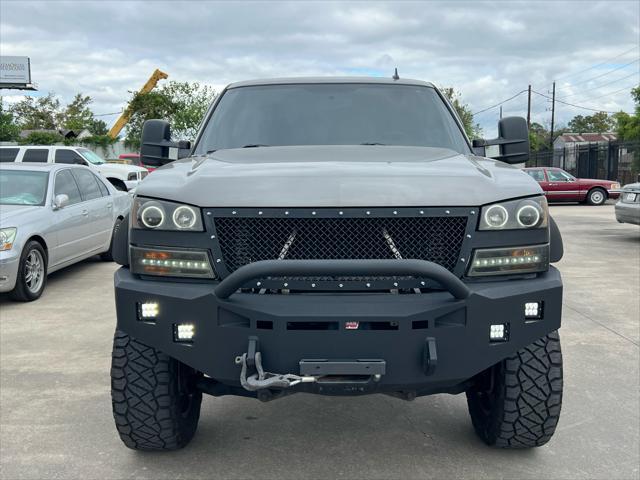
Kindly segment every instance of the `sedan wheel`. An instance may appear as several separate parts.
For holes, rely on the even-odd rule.
[[[27,288],[31,293],[35,293],[39,292],[43,284],[45,271],[44,266],[44,260],[42,254],[37,250],[35,249],[30,251],[26,259],[25,266],[25,283]]]
[[[605,203],[607,197],[605,193],[602,189],[596,188],[588,192],[588,203],[592,205],[601,205]]]
[[[12,298],[19,301],[32,301],[37,299],[41,296],[46,284],[47,273],[46,262],[46,254],[41,244],[35,241],[29,241],[22,252],[15,288],[11,293]]]

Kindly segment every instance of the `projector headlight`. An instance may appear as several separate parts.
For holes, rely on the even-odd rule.
[[[141,197],[135,197],[132,207],[132,227],[138,229],[192,231],[203,231],[203,225],[201,212],[199,208],[188,205],[159,200],[155,200]]]
[[[548,223],[548,207],[546,198],[543,196],[531,198],[497,203],[483,207],[481,213],[479,230],[498,230],[521,229],[546,228]]]
[[[511,274],[519,274],[540,272],[547,271],[549,267],[549,244],[522,247],[511,247],[487,249],[479,249],[474,252],[473,258],[467,275],[471,277],[480,276],[489,276]]]

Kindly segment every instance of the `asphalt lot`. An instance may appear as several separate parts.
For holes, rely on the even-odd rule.
[[[564,235],[565,257],[559,265],[565,281],[564,317],[561,332],[565,371],[564,406],[556,435],[546,447],[527,451],[504,451],[487,448],[473,434],[464,396],[437,395],[406,402],[382,395],[354,398],[331,398],[297,394],[271,403],[231,397],[204,399],[199,428],[193,443],[181,451],[165,454],[138,453],[125,448],[117,436],[111,413],[109,379],[111,343],[115,321],[112,280],[116,265],[93,259],[53,274],[43,298],[31,304],[15,304],[0,296],[0,478],[75,478],[503,478],[639,478],[640,452],[639,352],[640,332],[640,227],[616,223],[612,203],[601,207],[569,205],[552,207],[552,213]]]

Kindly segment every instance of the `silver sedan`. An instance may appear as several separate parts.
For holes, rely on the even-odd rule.
[[[14,299],[22,301],[32,301],[40,297],[45,288],[47,274],[99,253],[105,260],[111,260],[112,238],[131,207],[131,195],[116,190],[107,180],[97,175],[87,167],[62,164],[38,164],[30,165],[24,164],[0,164],[0,292],[9,292]]]

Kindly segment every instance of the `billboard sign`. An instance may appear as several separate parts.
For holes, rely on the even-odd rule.
[[[32,88],[31,83],[30,61],[28,57],[14,56],[0,56],[0,88],[15,88],[19,89]]]

